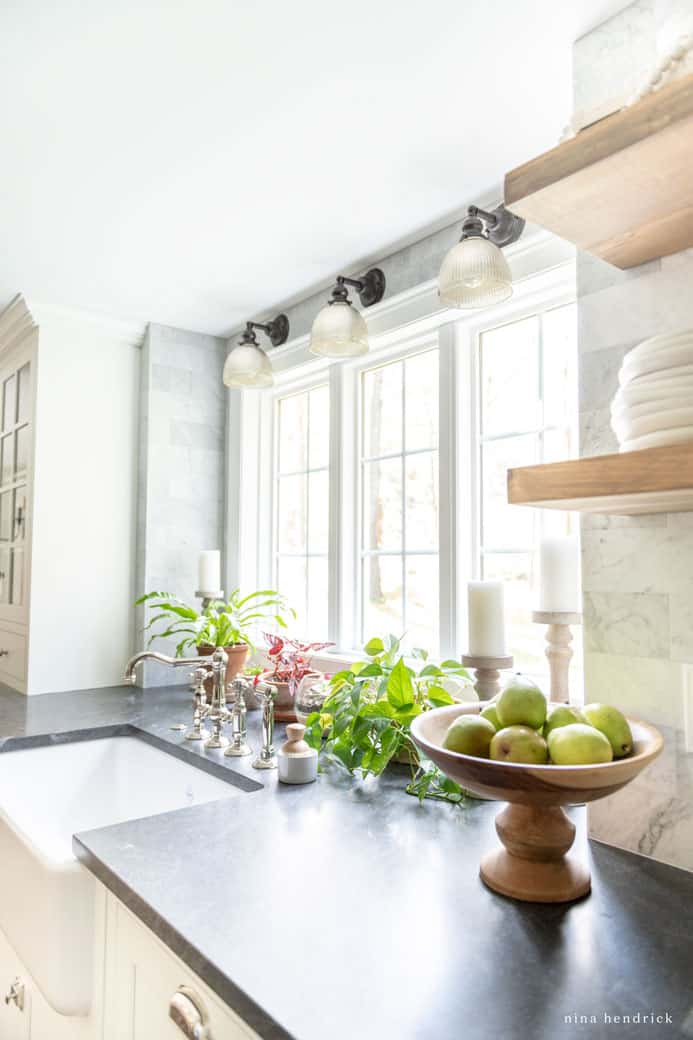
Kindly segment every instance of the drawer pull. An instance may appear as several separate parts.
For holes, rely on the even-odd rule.
[[[25,986],[19,977],[16,977],[4,999],[6,1005],[14,1004],[19,1011],[23,1011],[25,1002]]]
[[[169,1010],[169,1016],[189,1040],[212,1040],[208,1027],[209,1019],[202,1000],[196,992],[189,987],[181,985],[171,999]]]
[[[0,657],[9,656],[9,651],[10,650],[2,648],[4,649],[0,649]]]

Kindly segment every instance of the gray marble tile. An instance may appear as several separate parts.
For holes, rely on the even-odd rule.
[[[639,593],[629,594],[586,592],[583,597],[584,631],[584,651],[651,658],[669,658],[670,648],[669,597],[665,594],[651,594]]]
[[[580,411],[608,410],[618,386],[618,375],[624,356],[634,345],[629,342],[605,349],[580,354],[579,373],[579,403]]]
[[[670,596],[671,634],[670,655],[672,659],[676,661],[693,662],[693,597],[688,593],[675,593]]]
[[[580,251],[577,256],[577,284],[578,296],[582,300],[591,293],[600,291],[641,277],[650,275],[660,270],[662,266],[662,259],[655,259],[630,269],[622,270],[594,255]]]
[[[617,440],[610,424],[610,413],[607,407],[579,412],[579,419],[580,456],[588,458],[617,452],[619,448]]]

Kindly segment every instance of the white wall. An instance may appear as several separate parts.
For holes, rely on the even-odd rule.
[[[126,323],[102,321],[85,314],[54,313],[31,307],[40,328],[37,388],[30,634],[28,693],[39,693],[122,684],[123,669],[134,643],[135,508],[138,422],[139,345],[144,330]]]

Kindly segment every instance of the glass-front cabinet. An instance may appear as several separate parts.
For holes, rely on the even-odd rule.
[[[16,619],[25,618],[27,566],[26,534],[29,502],[28,483],[32,436],[32,360],[22,358],[17,366],[3,371],[0,397],[2,409],[0,440],[0,617]]]
[[[12,305],[0,318],[0,683],[27,693],[31,530],[36,364],[39,331],[26,312],[18,321],[15,313],[18,308]]]

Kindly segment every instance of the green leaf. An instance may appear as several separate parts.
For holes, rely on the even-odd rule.
[[[393,668],[387,683],[387,698],[389,702],[395,709],[399,709],[413,706],[415,699],[415,695],[410,672],[401,657]]]
[[[427,693],[427,700],[435,707],[440,707],[456,703],[454,698],[442,686],[434,685],[430,687]]]
[[[419,659],[425,661],[427,660],[429,655],[428,651],[422,648],[412,648],[412,655],[415,659]]]
[[[443,669],[464,675],[468,674],[461,662],[451,659],[442,661],[440,667]]]
[[[419,678],[432,677],[438,677],[444,674],[441,668],[433,664],[428,664],[419,672]]]
[[[383,718],[392,719],[396,717],[397,711],[386,699],[380,699],[375,702],[362,707],[360,712],[361,716],[369,719],[378,718]]]
[[[359,669],[358,674],[359,678],[364,678],[383,675],[383,668],[377,662],[372,662]]]
[[[383,652],[385,648],[383,641],[378,637],[374,637],[367,642],[363,648],[365,653],[369,656],[375,656],[378,654]]]

